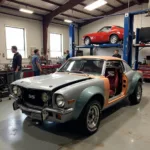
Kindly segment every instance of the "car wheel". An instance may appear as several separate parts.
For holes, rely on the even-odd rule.
[[[86,106],[82,112],[79,118],[79,121],[81,128],[80,128],[83,133],[87,135],[90,135],[96,132],[98,129],[100,123],[101,117],[101,107],[100,103],[96,100],[92,100],[94,101],[90,101]]]
[[[113,44],[117,44],[119,40],[118,36],[116,35],[111,35],[110,38],[110,43]]]
[[[142,98],[142,83],[140,82],[139,81],[133,93],[129,96],[129,100],[131,104],[132,105],[139,104]]]
[[[86,37],[84,40],[84,44],[86,45],[90,45],[91,43],[91,41],[89,37]]]

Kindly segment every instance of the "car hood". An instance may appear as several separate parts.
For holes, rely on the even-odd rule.
[[[26,88],[42,90],[51,90],[49,91],[56,89],[56,88],[58,89],[62,87],[68,86],[75,83],[90,79],[88,76],[84,76],[75,74],[61,73],[53,73],[55,74],[48,75],[44,75],[36,77],[26,78],[19,80],[16,81],[12,83],[12,85],[16,85]]]

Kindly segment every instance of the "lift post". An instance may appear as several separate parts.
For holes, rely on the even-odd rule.
[[[132,65],[132,55],[133,39],[133,32],[134,16],[136,15],[148,13],[149,9],[145,10],[142,10],[134,12],[127,13],[125,14],[124,23],[124,37],[123,52],[123,58],[131,67]],[[136,47],[136,51],[135,56],[136,63],[135,68],[138,69],[138,61],[139,49],[140,48]],[[139,31],[137,28],[136,37],[136,44],[139,44]]]
[[[125,14],[124,23],[124,37],[123,52],[123,58],[131,67],[132,65],[132,53],[133,37],[133,28],[134,16],[132,14],[128,13]]]
[[[137,45],[135,48],[135,64],[134,69],[137,70],[138,69],[138,65],[139,55],[139,47]],[[140,29],[138,27],[136,30],[136,44],[139,44],[139,35]]]
[[[134,16],[136,15],[149,13],[150,9],[145,9],[147,10],[142,10],[134,12],[126,13],[124,19],[124,42],[122,47],[122,44],[101,44],[94,46],[96,45],[91,45],[85,46],[87,45],[80,46],[76,46],[76,48],[89,48],[90,50],[90,55],[93,55],[93,50],[95,47],[100,48],[106,48],[115,47],[122,48],[123,46],[123,58],[131,67],[132,65],[132,57],[133,39],[133,32]],[[72,23],[69,27],[69,43],[70,43],[69,47],[70,52],[70,56],[73,57],[75,56],[75,47],[74,40],[75,42],[74,26]],[[135,68],[137,71],[138,67],[138,63],[139,47],[137,46],[135,50],[135,61],[136,59]],[[139,44],[139,29],[137,29],[136,34],[136,44]]]
[[[74,57],[75,55],[75,28],[73,24],[70,24],[69,27],[69,47],[70,57]]]

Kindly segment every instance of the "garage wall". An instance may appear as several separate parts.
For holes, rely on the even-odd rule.
[[[109,25],[118,25],[123,27],[124,25],[124,15],[119,15],[121,16],[115,16],[102,19],[99,20],[87,25],[82,27],[80,30],[80,42],[81,46],[83,44],[82,37],[85,34],[98,31],[98,30],[104,26]],[[136,28],[147,27],[149,27],[150,26],[149,21],[150,23],[150,17],[145,17],[145,13],[144,15],[141,15],[135,16],[134,27],[134,31],[136,31]],[[106,55],[111,56],[116,48],[103,48],[95,50],[95,54],[100,55]],[[142,5],[137,5],[130,8],[130,11],[135,11],[143,9],[147,9],[148,7],[147,3]],[[142,60],[146,55],[150,55],[150,49],[148,48],[144,48],[144,49],[140,51],[140,61],[142,61]],[[128,9],[126,9],[124,10],[116,13],[127,12],[128,12]],[[89,50],[84,50],[84,54],[89,54]],[[134,60],[134,48],[133,50],[133,62]],[[121,55],[122,54],[122,50],[120,50]]]
[[[43,22],[34,20],[21,18],[8,15],[0,14],[0,64],[10,63],[10,60],[7,59],[6,52],[5,27],[6,25],[14,27],[18,27],[25,28],[26,30],[26,38],[27,56],[29,56],[31,51],[31,48],[34,47],[39,49],[42,50],[43,44],[43,32],[42,23]],[[52,33],[58,33],[63,35],[63,50],[69,49],[69,27],[67,26],[59,25],[55,24],[50,24],[49,29],[49,36],[51,32]],[[23,59],[23,64],[27,64],[29,63],[29,59]],[[48,38],[48,50],[50,46],[50,42]],[[76,42],[77,40],[77,31],[76,33]],[[4,58],[3,56],[4,53]]]
[[[24,19],[17,17],[10,16],[8,15],[0,14],[0,63],[8,63],[11,61],[7,59],[6,52],[6,41],[5,32],[5,28],[6,24],[8,26],[16,27],[25,28],[26,32],[26,40],[27,56],[30,55],[30,48],[32,47],[36,47],[40,49],[41,49],[42,45],[42,26],[40,21],[32,20],[28,19]],[[23,63],[25,63],[29,62],[29,60],[24,58]],[[2,56],[4,53],[5,57]]]
[[[48,50],[50,50],[50,40],[49,36],[50,38],[50,33],[55,33],[62,34],[63,42],[63,46],[62,44],[63,50],[63,51],[68,50],[69,50],[69,26],[58,25],[54,24],[50,24],[49,26],[48,33],[49,31],[48,36]],[[75,43],[77,43],[78,39],[77,33],[77,29],[75,27]]]

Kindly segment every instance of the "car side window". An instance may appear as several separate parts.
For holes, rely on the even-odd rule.
[[[105,27],[101,29],[100,28],[99,32],[107,32],[111,30],[111,27]]]
[[[125,70],[125,72],[128,72],[132,70],[130,66],[124,61],[123,62]]]
[[[120,72],[124,72],[124,70],[125,70],[123,65],[121,61],[115,60],[113,61],[107,61],[106,65],[106,69],[109,68],[118,68],[122,71]]]

